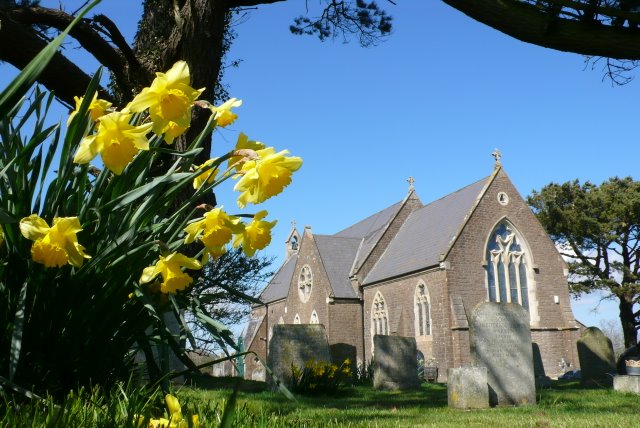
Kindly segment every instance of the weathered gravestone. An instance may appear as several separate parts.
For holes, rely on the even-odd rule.
[[[577,343],[577,348],[581,371],[581,383],[586,386],[611,386],[613,382],[612,376],[616,373],[616,366],[614,356],[612,342],[598,327],[589,327],[583,331]]]
[[[292,370],[292,365],[302,369],[311,358],[315,361],[331,362],[330,350],[324,325],[318,324],[297,325],[293,324],[278,324],[273,326],[273,336],[269,344],[269,353],[267,359],[267,365],[272,371],[275,376],[287,386],[291,384]],[[267,376],[271,388],[275,390],[277,386],[269,376]]]
[[[416,389],[420,387],[420,381],[418,377],[417,357],[417,350],[415,338],[394,336],[376,335],[374,338],[374,349],[373,382],[374,389],[395,390]]]
[[[487,373],[490,405],[532,405],[536,403],[535,386],[531,335],[529,323],[529,314],[522,306],[512,303],[500,303],[489,302],[482,303],[475,307],[470,316],[470,343],[472,363],[474,367],[487,367]]]
[[[452,368],[448,369],[447,383],[448,401],[448,406],[452,408],[463,409],[476,409],[489,407],[489,396],[487,378],[487,367],[461,367],[459,368]]]

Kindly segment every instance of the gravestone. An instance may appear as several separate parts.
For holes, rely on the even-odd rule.
[[[631,375],[633,376],[625,375],[617,375],[613,377],[613,387],[615,391],[631,393],[635,394],[640,395],[640,376]]]
[[[477,409],[489,407],[489,393],[487,379],[487,367],[461,367],[459,368],[452,368],[448,369],[447,385],[448,399],[448,406],[452,408],[463,409]]]
[[[373,383],[374,389],[397,390],[416,389],[420,387],[420,381],[418,377],[418,370],[416,357],[417,351],[415,338],[394,336],[378,335],[374,335],[374,344]]]
[[[269,353],[267,359],[267,365],[276,377],[287,386],[291,384],[292,370],[292,365],[302,369],[309,360],[331,362],[330,350],[324,324],[278,324],[273,326],[273,335],[269,343]],[[275,391],[278,387],[271,378],[271,376],[267,376],[270,387]]]
[[[531,335],[529,323],[529,314],[522,306],[512,303],[505,303],[485,302],[475,307],[471,314],[469,322],[472,365],[478,367],[486,367],[489,392],[489,402],[491,406],[512,405],[536,405],[535,384]]]
[[[616,373],[616,367],[613,350],[612,342],[598,327],[589,327],[583,331],[577,342],[577,347],[580,364],[582,378],[581,383],[586,386],[611,386],[613,382],[612,376]]]

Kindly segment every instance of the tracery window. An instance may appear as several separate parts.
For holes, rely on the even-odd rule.
[[[511,302],[521,304],[525,309],[529,309],[528,283],[527,276],[528,269],[525,249],[520,237],[507,222],[502,222],[496,227],[489,240],[486,251],[487,263],[487,281],[489,302]]]
[[[299,315],[297,313],[294,318],[294,322],[292,323],[297,324],[301,324],[301,320]]]
[[[415,328],[416,334],[418,336],[426,336],[431,335],[431,317],[429,296],[425,284],[419,282],[414,297]]]
[[[316,311],[314,309],[313,311],[310,318],[310,324],[319,324],[319,319]]]
[[[381,293],[379,291],[375,297],[373,302],[371,314],[371,335],[372,337],[377,334],[380,335],[389,335],[388,312],[386,306],[385,301]]]
[[[302,302],[307,302],[309,299],[311,293],[313,280],[312,275],[311,269],[308,265],[304,265],[301,270],[298,281],[298,290],[299,296]]]

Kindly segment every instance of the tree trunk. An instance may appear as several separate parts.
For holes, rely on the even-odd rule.
[[[629,301],[625,296],[619,296],[619,304],[620,318],[624,337],[625,349],[638,344],[637,336],[634,313],[633,312],[633,301]]]

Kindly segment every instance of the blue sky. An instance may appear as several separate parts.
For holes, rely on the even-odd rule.
[[[580,55],[558,52],[520,42],[482,25],[438,1],[399,0],[396,5],[380,2],[394,18],[394,32],[386,41],[373,48],[360,48],[355,39],[345,45],[341,39],[321,43],[317,39],[290,35],[288,28],[293,18],[305,12],[305,2],[291,1],[258,7],[239,20],[236,39],[228,58],[242,61],[239,68],[228,69],[225,78],[231,95],[244,100],[236,124],[214,136],[214,155],[232,148],[239,130],[278,149],[286,148],[305,161],[286,192],[263,205],[278,222],[268,254],[283,259],[285,240],[294,219],[300,227],[311,225],[314,233],[331,234],[405,197],[408,177],[413,175],[418,195],[425,204],[491,174],[493,166],[492,150],[497,147],[503,154],[503,166],[523,197],[551,182],[562,182],[576,178],[599,183],[613,176],[635,176],[640,152],[635,131],[638,82],[613,88],[599,66],[591,70]],[[140,12],[140,5],[122,7],[123,2],[106,0],[98,7],[118,24],[131,41]],[[616,304],[600,305],[599,314],[590,313],[599,299],[590,296],[572,304],[577,318],[589,325],[598,325],[600,318],[617,318]],[[217,199],[228,208],[234,205],[232,192],[220,190]],[[8,79],[7,65],[2,67],[0,78]],[[82,2],[65,2],[69,11]]]

